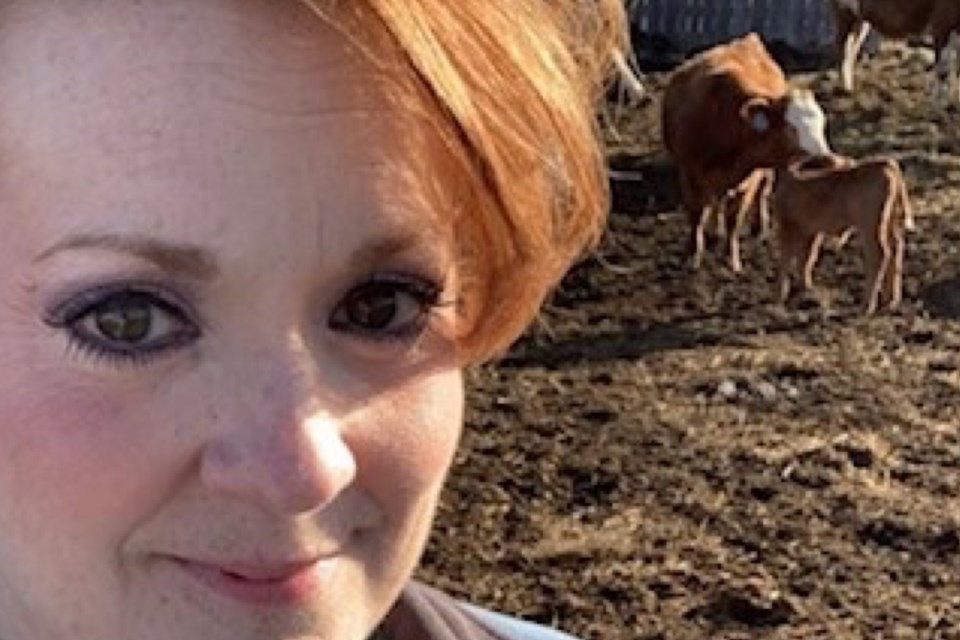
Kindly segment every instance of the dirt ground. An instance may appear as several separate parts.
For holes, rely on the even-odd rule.
[[[909,236],[904,283],[905,303],[899,311],[865,319],[858,313],[863,287],[858,243],[825,252],[817,271],[818,292],[781,305],[777,300],[772,247],[755,239],[744,244],[745,273],[735,277],[714,253],[699,274],[691,274],[685,253],[686,221],[678,211],[674,174],[658,143],[656,97],[666,77],[658,73],[647,78],[654,100],[620,114],[610,140],[612,166],[640,174],[643,180],[617,183],[609,232],[598,254],[571,272],[537,326],[501,362],[471,372],[468,426],[420,577],[477,602],[558,626],[589,639],[880,638],[960,639],[960,279],[960,109],[936,106],[927,95],[929,52],[884,45],[877,57],[860,64],[858,93],[843,95],[831,71],[796,74],[797,82],[815,88],[830,119],[829,137],[836,150],[853,155],[892,154],[902,161],[910,186],[919,228]]]

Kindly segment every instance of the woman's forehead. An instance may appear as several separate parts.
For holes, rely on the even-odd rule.
[[[8,5],[0,14],[0,93],[0,149],[7,148],[21,132],[63,137],[46,125],[57,124],[76,130],[99,128],[104,136],[113,131],[124,139],[155,136],[166,127],[187,126],[206,109],[228,122],[245,111],[280,120],[339,118],[346,114],[366,122],[359,132],[367,132],[385,147],[398,140],[375,126],[391,121],[406,143],[414,143],[421,127],[436,135],[441,120],[438,109],[417,81],[415,73],[382,24],[358,1],[329,4],[351,8],[324,18],[304,0],[168,0],[142,3],[135,0],[33,0]],[[367,118],[385,112],[386,118]]]
[[[374,109],[382,100],[382,79],[371,60],[341,31],[295,0],[165,0],[161,2],[135,2],[128,0],[84,1],[35,0],[12,6],[1,22],[0,54],[7,63],[0,67],[0,79],[6,91],[26,91],[33,100],[55,99],[72,103],[98,96],[105,100],[124,100],[132,112],[146,106],[140,100],[162,93],[173,99],[194,100],[220,93],[226,101],[240,93],[259,93],[254,107],[304,112],[321,106],[331,108],[363,105]],[[320,91],[304,82],[298,95],[288,87],[290,78],[305,79],[322,73],[324,82],[340,82],[337,91]],[[356,42],[369,40],[365,34],[358,32]],[[375,22],[367,20],[365,30],[375,29]]]
[[[443,149],[438,140],[436,111],[426,99],[410,100],[413,75],[395,47],[385,46],[386,32],[370,36],[357,29],[382,30],[373,19],[349,16],[335,28],[298,0],[165,0],[159,3],[128,0],[33,0],[13,4],[0,22],[0,93],[0,147],[3,163],[24,159],[39,148],[49,157],[76,146],[97,145],[101,152],[137,155],[166,137],[237,137],[237,129],[254,123],[279,141],[288,133],[305,128],[329,130],[328,152],[381,156],[395,154],[423,160],[423,145]],[[338,137],[359,139],[365,144],[337,145]]]
[[[46,217],[56,226],[69,217],[82,231],[87,220],[108,229],[161,220],[173,225],[217,223],[210,210],[228,210],[238,219],[269,218],[281,211],[313,210],[333,216],[350,216],[392,200],[390,211],[409,221],[415,211],[433,214],[445,208],[441,184],[453,184],[452,165],[422,106],[400,111],[399,103],[386,100],[381,80],[384,67],[375,66],[349,39],[297,2],[257,0],[169,0],[141,3],[124,0],[83,1],[35,0],[19,9],[8,36],[0,39],[0,58],[14,63],[0,66],[0,156],[0,180],[7,205],[21,195],[33,211],[64,212]]]

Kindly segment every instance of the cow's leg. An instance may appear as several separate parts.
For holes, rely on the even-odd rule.
[[[897,174],[897,180],[898,202],[901,209],[903,232],[913,231],[915,228],[915,222],[912,205],[910,201],[905,179],[903,178],[902,174],[898,169]]]
[[[692,267],[696,270],[702,266],[703,258],[705,251],[705,228],[711,213],[710,206],[704,206],[696,210],[689,211],[691,234],[690,241],[692,260]]]
[[[806,252],[812,238],[805,236],[802,230],[782,220],[777,232],[779,251],[780,295],[781,302],[785,302],[791,293],[792,283],[797,273],[802,258],[806,256]]]
[[[934,68],[934,75],[933,100],[942,103],[953,101],[960,103],[960,64],[960,34],[952,30],[946,35],[936,38],[936,60]]]
[[[819,253],[823,238],[823,233],[817,233],[810,237],[804,239],[804,243],[801,248],[803,260],[803,266],[802,279],[803,289],[808,291],[813,289],[814,285],[813,280],[813,271],[819,257]]]
[[[782,223],[778,226],[777,233],[778,261],[777,262],[780,287],[779,298],[780,302],[785,302],[788,298],[791,290],[792,270],[794,259],[793,247],[795,230],[791,229],[788,224]]]
[[[888,269],[891,261],[891,251],[889,234],[890,208],[891,202],[889,198],[876,225],[863,234],[865,277],[867,293],[864,311],[865,315],[872,315],[877,309]]]
[[[855,231],[853,227],[844,230],[838,235],[833,237],[830,245],[833,250],[838,251],[842,249],[849,241]]]
[[[741,189],[731,193],[724,203],[723,211],[726,227],[726,239],[728,262],[730,269],[736,273],[740,273],[742,269],[739,240],[740,232],[746,209],[750,206],[749,194]]]
[[[950,31],[950,37],[947,41],[947,45],[943,53],[943,66],[945,67],[942,73],[946,74],[946,79],[942,81],[946,86],[947,100],[952,100],[960,105],[960,34],[955,31]]]
[[[735,273],[740,273],[742,270],[742,262],[740,253],[739,238],[739,234],[733,229],[732,231],[728,232],[727,241],[728,264],[730,269]]]
[[[890,268],[891,256],[888,247],[884,247],[878,251],[875,248],[872,256],[865,260],[867,273],[866,283],[867,281],[868,294],[864,309],[865,315],[871,315],[876,312],[879,302],[885,278],[885,273]]]
[[[729,217],[734,210],[739,206],[740,196],[739,191],[728,191],[726,195],[719,198],[713,202],[713,214],[714,218],[713,222],[714,226],[713,231],[715,237],[720,238],[726,235],[730,228],[730,222]]]
[[[755,197],[754,203],[749,210],[751,217],[751,231],[754,237],[765,238],[771,226],[770,194],[773,180],[772,176],[765,176],[762,181]]]
[[[840,76],[843,89],[848,92],[852,92],[854,88],[854,70],[861,49],[870,29],[870,24],[851,13],[846,12],[838,25],[838,33],[842,40],[842,48],[840,64]]]
[[[892,224],[889,234],[892,253],[892,258],[885,274],[884,290],[887,297],[886,303],[888,309],[892,310],[898,307],[902,299],[902,279],[905,245],[905,239],[903,230],[898,224]]]
[[[709,214],[707,204],[698,196],[699,190],[695,189],[688,175],[681,170],[679,180],[681,200],[688,216],[689,240],[689,253],[692,257],[692,269],[699,269],[701,265],[705,248],[704,228]]]

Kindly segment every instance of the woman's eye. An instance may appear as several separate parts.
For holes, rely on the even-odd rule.
[[[199,334],[199,329],[176,304],[152,292],[132,290],[86,292],[69,301],[50,316],[48,324],[66,331],[72,347],[86,354],[127,359],[143,359],[194,340]]]
[[[354,333],[374,339],[399,339],[417,337],[425,328],[429,314],[438,304],[440,289],[436,284],[423,280],[410,278],[372,280],[350,290],[336,308],[328,324],[334,330]]]
[[[154,314],[155,309],[146,300],[132,300],[114,299],[91,311],[79,323],[87,333],[100,335],[111,341],[133,344],[142,342],[148,338],[155,327]]]

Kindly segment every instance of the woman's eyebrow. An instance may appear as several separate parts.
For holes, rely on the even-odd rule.
[[[66,237],[40,253],[32,260],[34,264],[45,261],[57,254],[69,251],[88,249],[101,249],[128,254],[152,263],[164,271],[189,277],[198,280],[209,280],[215,277],[219,271],[213,258],[207,251],[194,245],[175,243],[145,236],[114,234],[77,234]]]
[[[354,269],[367,270],[384,258],[417,250],[423,251],[436,252],[437,248],[445,246],[442,235],[432,225],[428,224],[418,231],[407,230],[385,235],[365,245],[350,256],[350,264]],[[444,254],[439,252],[438,259]]]

